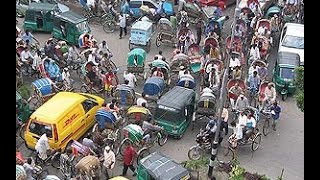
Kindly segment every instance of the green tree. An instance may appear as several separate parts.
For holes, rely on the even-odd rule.
[[[304,112],[304,67],[302,66],[297,68],[296,69],[296,73],[295,84],[297,89],[296,92],[295,96],[297,103],[298,108],[303,112]]]

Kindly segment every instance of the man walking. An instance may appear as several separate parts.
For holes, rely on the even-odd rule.
[[[134,174],[132,175],[135,176],[136,176],[135,167],[134,169],[133,162],[136,155],[136,152],[132,146],[130,142],[126,141],[125,145],[126,147],[124,153],[124,159],[123,157],[124,162],[124,166],[122,174],[122,176],[126,176],[126,174],[129,167]]]
[[[122,39],[123,30],[124,32],[125,37],[127,34],[126,21],[126,17],[128,16],[127,14],[123,14],[121,11],[119,17],[120,33],[120,39]]]

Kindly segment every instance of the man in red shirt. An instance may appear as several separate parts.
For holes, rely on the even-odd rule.
[[[135,167],[133,166],[133,162],[136,155],[136,151],[135,150],[132,146],[130,142],[126,141],[126,148],[125,148],[123,160],[124,160],[124,166],[122,176],[126,176],[126,175],[128,168],[129,167],[134,174],[132,175],[135,176],[136,176]]]

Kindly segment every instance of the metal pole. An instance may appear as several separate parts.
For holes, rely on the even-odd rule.
[[[223,106],[227,96],[226,88],[228,79],[229,70],[230,58],[227,58],[226,60],[226,64],[225,68],[221,85],[220,94],[218,105],[219,109],[218,110],[218,119],[217,130],[215,134],[214,142],[212,144],[211,156],[210,159],[208,173],[208,177],[211,178],[212,176],[214,163],[217,153],[218,144],[219,140],[221,123],[222,119],[221,120],[221,115],[223,110]],[[234,20],[231,32],[231,37],[230,42],[231,48],[232,50],[233,44],[235,27],[236,20],[238,16],[239,12],[239,9],[237,8],[240,0],[237,0],[236,2],[236,6],[234,16]]]

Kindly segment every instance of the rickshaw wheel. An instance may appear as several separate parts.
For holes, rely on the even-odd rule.
[[[120,144],[116,153],[116,155],[117,155],[121,154],[119,155],[124,156],[124,145],[126,141],[130,141],[130,139],[126,138],[123,140],[122,141]]]
[[[288,95],[286,94],[282,94],[281,97],[282,97],[282,101],[285,101],[287,99]]]
[[[107,21],[103,23],[103,30],[107,33],[111,33],[115,31],[115,26],[116,26],[114,22],[112,21]]]
[[[156,36],[156,42],[155,42],[157,47],[160,47],[161,45],[161,34],[158,34],[157,38]]]
[[[133,45],[132,42],[131,44],[129,40],[129,50],[131,51],[133,49]]]
[[[223,146],[219,147],[222,148],[221,151],[222,149],[222,153],[217,153],[217,160],[220,162],[229,163],[233,160],[235,159],[235,153],[233,149],[228,146]],[[220,150],[219,148],[218,151]]]
[[[98,123],[95,123],[92,129],[92,133],[99,131],[98,130]]]
[[[262,136],[261,138],[261,133],[257,133],[255,136],[254,140],[253,138],[252,147],[251,146],[252,150],[252,151],[256,151],[260,146],[261,140]]]
[[[269,119],[265,119],[263,127],[263,135],[266,136],[270,133],[270,129],[269,126],[270,128],[270,123]]]
[[[168,139],[168,134],[164,132],[161,132],[161,138],[158,134],[158,142],[159,146],[163,146],[167,141]]]
[[[19,135],[22,140],[25,140],[24,136],[25,122],[24,125],[23,123],[19,129]]]
[[[80,88],[80,92],[83,93],[88,93],[89,91],[89,87],[88,86],[83,84]]]
[[[199,146],[195,145],[196,146],[193,146],[189,149],[188,154],[189,159],[192,160],[198,160],[202,157],[203,151]]]
[[[138,167],[139,163],[140,165],[140,160],[144,158],[150,154],[150,153],[149,149],[145,148],[141,149],[138,153],[136,162]]]

